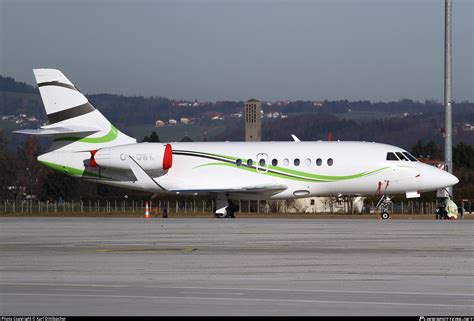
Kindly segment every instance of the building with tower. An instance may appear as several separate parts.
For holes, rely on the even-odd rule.
[[[255,99],[249,99],[245,104],[245,141],[261,141],[261,102]]]

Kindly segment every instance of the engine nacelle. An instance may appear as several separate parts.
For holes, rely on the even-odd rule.
[[[170,144],[165,145],[158,143],[140,143],[113,147],[108,147],[97,150],[91,151],[91,158],[89,164],[92,167],[98,167],[117,170],[131,170],[127,160],[127,156],[131,156],[145,172],[154,173],[165,171],[172,167],[172,149]]]

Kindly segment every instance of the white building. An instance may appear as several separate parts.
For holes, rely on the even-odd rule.
[[[321,101],[314,101],[313,104],[313,106],[318,107],[322,107],[323,106],[323,102]]]
[[[474,131],[474,125],[472,125],[469,123],[465,123],[463,129],[465,131]]]
[[[161,120],[157,120],[155,123],[155,127],[163,127],[165,126],[165,122]]]
[[[169,119],[168,124],[171,125],[177,125],[177,121],[174,119]]]

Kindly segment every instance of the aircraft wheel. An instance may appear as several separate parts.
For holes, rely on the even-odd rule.
[[[228,215],[227,210],[225,213],[215,212],[214,213],[215,217],[218,218],[224,218],[228,217]]]
[[[389,219],[390,216],[388,212],[383,212],[381,213],[381,217],[384,221],[385,220]]]

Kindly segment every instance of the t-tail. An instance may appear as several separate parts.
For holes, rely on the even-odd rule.
[[[49,122],[49,124],[36,129],[29,129],[16,131],[17,133],[35,135],[43,135],[52,136],[53,144],[46,153],[38,156],[38,161],[46,166],[69,175],[93,180],[116,179],[129,179],[128,175],[100,168],[94,158],[96,154],[107,154],[108,150],[123,146],[136,146],[136,140],[124,134],[111,124],[65,76],[59,70],[51,69],[34,69],[34,74]]]
[[[61,71],[54,69],[33,69],[34,74],[46,112],[50,124],[37,129],[29,129],[16,131],[17,133],[37,135],[53,135],[53,143],[49,151],[75,151],[80,152],[85,151],[96,150],[105,147],[136,143],[136,140],[122,133],[103,116],[74,85],[65,77]]]

